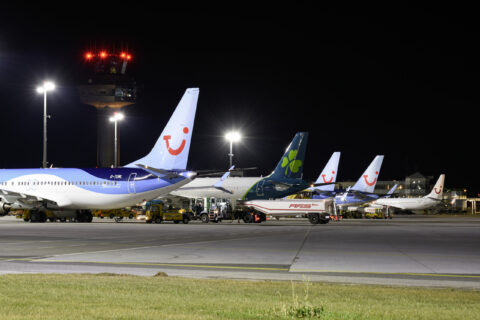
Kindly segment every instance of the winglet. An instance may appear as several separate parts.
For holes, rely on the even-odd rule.
[[[232,170],[233,170],[235,166],[234,165],[228,170],[230,171],[225,172],[222,176],[213,186],[216,188],[222,188],[222,185],[223,183],[227,178],[230,175],[231,171]]]
[[[149,167],[167,170],[185,170],[187,165],[189,151],[195,116],[199,93],[199,88],[190,88],[185,91],[183,96],[172,115],[170,119],[150,153],[144,157],[133,162],[124,167],[135,167],[135,165],[140,163]]]
[[[398,186],[398,184],[395,184],[387,193],[385,196],[385,198],[390,198],[391,196],[396,190]]]

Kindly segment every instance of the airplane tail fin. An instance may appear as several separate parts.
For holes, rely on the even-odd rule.
[[[362,175],[356,183],[351,189],[352,190],[363,192],[373,193],[377,182],[384,156],[382,155],[377,155],[371,163],[367,169]]]
[[[195,116],[199,92],[199,88],[188,88],[185,92],[170,119],[150,153],[143,157],[125,166],[128,167],[135,167],[139,164],[150,167],[167,170],[175,170],[173,169],[185,170],[187,165],[189,151]]]
[[[442,200],[443,196],[444,184],[445,178],[445,174],[441,174],[436,183],[434,187],[430,193],[426,197],[433,199],[440,200]]]
[[[327,163],[325,167],[317,179],[315,183],[331,183],[333,184],[315,187],[315,189],[323,191],[334,191],[337,174],[339,161],[341,152],[334,152]]]
[[[306,150],[306,146],[308,138],[308,132],[298,132],[286,150],[280,161],[277,165],[271,176],[279,179],[284,178],[301,179],[303,174],[303,167]]]

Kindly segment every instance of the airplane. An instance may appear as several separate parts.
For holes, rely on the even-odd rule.
[[[343,192],[337,192],[334,198],[336,206],[341,206],[339,207],[354,205],[358,205],[378,199],[381,196],[374,193],[374,189],[377,182],[384,156],[382,155],[377,155],[366,170],[358,180],[353,187],[348,188]],[[322,199],[322,195],[313,195],[312,199]]]
[[[74,218],[79,222],[92,222],[91,209],[115,209],[134,205],[141,202],[151,200],[168,193],[192,181],[197,174],[186,169],[199,92],[199,88],[188,88],[184,94],[152,150],[144,157],[120,168],[56,168],[24,169],[0,169],[0,213],[5,214],[11,209],[31,209],[31,222],[46,222],[46,210],[53,211],[57,218]]]
[[[308,188],[311,183],[302,180],[303,166],[308,136],[308,132],[299,132],[295,136],[274,170],[271,174],[265,177],[230,177],[223,182],[223,190],[211,187],[217,178],[199,177],[184,187],[179,188],[171,192],[172,195],[189,198],[198,198],[209,197],[237,200],[272,199],[281,198]],[[322,185],[325,183],[315,184],[316,185]]]
[[[444,188],[445,174],[441,174],[438,179],[435,185],[429,194],[421,198],[397,198],[379,199],[375,201],[375,205],[383,205],[383,206],[399,208],[405,210],[420,210],[427,209],[433,207],[437,205],[442,201]]]

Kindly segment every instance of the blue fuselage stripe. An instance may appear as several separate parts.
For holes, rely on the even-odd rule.
[[[181,172],[176,172],[178,175],[173,178],[166,177],[161,175],[157,176],[143,169],[131,168],[91,168],[87,169],[67,168],[50,168],[46,169],[0,169],[0,183],[6,183],[13,179],[22,183],[26,183],[30,187],[41,186],[40,183],[49,182],[47,178],[42,177],[41,181],[34,176],[39,175],[47,175],[61,179],[68,183],[80,188],[102,194],[119,194],[140,193],[170,186],[186,179]]]

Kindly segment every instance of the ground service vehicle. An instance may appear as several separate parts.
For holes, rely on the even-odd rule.
[[[90,210],[76,210],[73,214],[70,211],[66,213],[61,211],[60,212],[49,210],[31,210],[26,209],[22,210],[16,210],[14,215],[18,218],[22,219],[26,222],[44,222],[48,221],[53,222],[57,221],[64,222],[68,220],[74,222],[92,222],[93,217]]]
[[[266,214],[271,215],[274,217],[281,216],[303,215],[307,217],[312,224],[327,224],[330,220],[330,215],[333,211],[333,200],[329,199],[320,200],[316,199],[282,199],[280,200],[256,200],[244,201],[241,204],[250,215],[246,214],[244,217],[244,222],[260,222],[265,220]]]
[[[374,219],[385,219],[389,218],[392,219],[392,217],[391,213],[388,213],[383,210],[383,208],[370,207],[366,207],[365,209],[364,207],[364,212],[365,218]]]
[[[108,218],[112,219],[115,218],[119,218],[121,219],[126,218],[133,219],[136,215],[137,214],[128,208],[122,208],[120,209],[100,210],[93,210],[92,213],[93,216],[96,217],[103,219],[104,218]]]
[[[232,219],[232,208],[229,200],[222,198],[206,197],[204,198],[191,199],[190,208],[192,211],[191,215],[191,219],[200,219],[203,223],[214,222],[220,222],[227,219]]]
[[[186,224],[191,220],[185,209],[181,209],[167,208],[162,201],[151,201],[146,204],[145,209],[145,214],[146,218],[145,219],[146,223],[161,223],[164,221],[172,221],[175,223],[184,222],[182,223]]]

